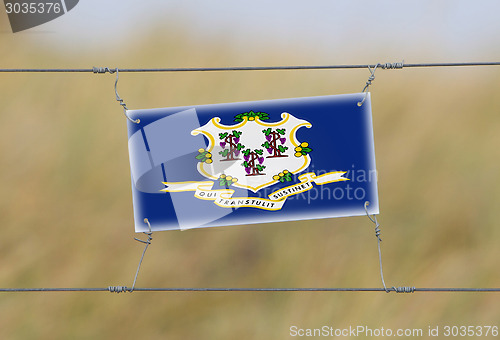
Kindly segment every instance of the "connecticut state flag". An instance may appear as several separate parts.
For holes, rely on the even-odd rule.
[[[136,233],[149,230],[143,219],[148,219],[153,231],[196,228],[362,215],[366,213],[363,205],[368,201],[369,214],[379,214],[370,93],[353,94],[166,108],[126,111],[131,119],[140,119],[139,123],[128,122],[128,141]]]

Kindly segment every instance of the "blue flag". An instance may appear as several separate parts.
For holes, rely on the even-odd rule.
[[[359,106],[366,94],[355,94],[301,98],[128,111],[130,118],[141,120],[139,124],[128,122],[129,150],[136,233],[146,231],[145,217],[150,221],[153,230],[169,230],[350,216],[365,215],[364,202],[369,201],[369,214],[379,214],[370,96]]]

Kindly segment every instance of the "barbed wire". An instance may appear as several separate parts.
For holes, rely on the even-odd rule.
[[[81,68],[12,68],[10,69],[6,68],[0,69],[0,72],[21,73],[80,73],[113,73],[117,71],[122,72],[202,72],[231,71],[256,71],[279,70],[317,70],[340,69],[362,69],[378,67],[384,69],[418,68],[431,67],[456,67],[479,66],[500,66],[500,62],[458,62],[436,63],[410,63],[399,62],[395,63],[356,64],[332,65],[309,65],[287,66],[253,66],[219,67],[190,67],[168,68],[127,68],[105,67]]]

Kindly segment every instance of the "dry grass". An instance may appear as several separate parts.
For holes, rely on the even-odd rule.
[[[0,85],[0,226],[0,286],[5,287],[98,287],[130,283],[143,246],[134,241],[125,119],[114,99],[112,76],[81,74],[2,74]],[[500,200],[498,148],[500,144],[500,105],[496,97],[499,72],[495,68],[474,69],[379,71],[372,91],[376,151],[379,179],[385,272],[387,284],[426,287],[496,287],[500,282],[498,267],[500,232],[494,219]],[[429,325],[496,324],[500,318],[498,294],[421,294],[405,295],[366,293],[138,293],[117,295],[105,293],[0,294],[0,339],[89,339],[166,339],[286,339],[290,325],[306,327],[364,325],[372,327],[425,328]],[[373,224],[363,217],[158,233],[145,258],[138,286],[220,287],[367,287],[380,286]],[[121,75],[120,93],[131,109],[358,92],[368,74],[364,71],[324,71]],[[160,46],[145,45],[95,56],[82,55],[68,61],[33,43],[28,36],[15,40],[3,33],[0,44],[11,48],[0,50],[2,67],[119,65],[123,66],[200,65],[200,59],[188,59],[193,49],[180,39],[166,41]],[[204,66],[235,64],[229,46],[201,46]],[[294,64],[294,58],[270,50],[252,64]],[[28,52],[22,45],[31,41]]]

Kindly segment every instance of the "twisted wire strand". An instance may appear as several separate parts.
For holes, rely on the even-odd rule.
[[[103,74],[107,73],[112,74],[116,73],[116,77],[114,85],[115,95],[116,101],[118,101],[120,106],[122,106],[124,113],[125,117],[131,122],[136,124],[140,123],[140,119],[138,119],[134,120],[130,118],[127,112],[128,109],[125,102],[124,101],[119,95],[117,90],[117,86],[119,78],[119,74],[120,70],[118,68],[100,67],[93,67],[91,71],[95,74]]]
[[[126,286],[110,286],[106,289],[110,292],[115,293],[129,292],[132,293],[135,289],[135,287],[140,269],[146,252],[152,240],[152,232],[151,225],[148,219],[146,217],[143,222],[148,224],[148,232],[142,232],[147,236],[147,240],[143,240],[136,238],[133,239],[137,241],[145,244],[145,247],[142,253],[135,275],[131,289]]]
[[[380,243],[382,242],[380,235],[381,234],[380,225],[377,220],[375,215],[374,214],[372,218],[368,211],[368,207],[370,203],[371,202],[367,201],[364,203],[364,207],[366,214],[371,221],[375,224],[375,235],[377,238],[378,249],[379,259],[379,264],[381,280],[385,291],[389,294],[390,291],[386,286],[383,273],[383,271],[381,249]],[[394,286],[393,288],[395,290],[396,290]]]
[[[379,224],[375,215],[370,216],[367,208],[371,202],[367,201],[364,203],[364,207],[366,214],[372,223],[373,222],[375,225],[375,235],[377,239],[379,262],[380,273],[381,279],[385,292],[389,293],[393,291],[397,293],[414,293],[417,289],[414,287],[398,287],[392,286],[391,288],[387,288],[385,282],[383,272],[382,260],[381,249],[381,244],[382,240],[380,236],[381,234],[380,224]]]
[[[357,103],[358,106],[362,106],[366,100],[366,99],[368,95],[367,89],[368,91],[369,86],[371,86],[373,81],[375,78],[375,72],[377,68],[377,67],[382,64],[376,64],[372,69],[369,65],[368,68],[371,74],[370,75],[362,91],[362,93],[365,93],[365,95],[362,100],[362,101]],[[391,65],[392,67],[392,64],[387,63],[383,65],[387,68],[387,65]]]
[[[145,248],[144,249],[139,263],[136,272],[134,279],[133,284],[129,291],[132,292],[134,291],[139,272],[143,261],[144,257],[149,245],[151,244],[152,238],[152,232],[151,225],[148,219],[146,218],[145,217],[144,221],[148,226],[148,232],[142,232],[148,237],[146,241],[141,240],[137,238],[133,238],[137,241],[145,244]]]
[[[119,95],[117,90],[117,86],[119,78],[119,70],[117,67],[116,69],[112,71],[108,68],[104,68],[104,74],[107,71],[111,73],[111,74],[115,72],[116,72],[116,78],[114,86],[115,91],[116,99],[123,108],[125,117],[131,122],[136,124],[140,123],[140,119],[133,120],[127,113],[128,108],[127,107],[123,100]],[[99,70],[102,70],[103,68],[99,68]]]
[[[375,78],[375,72],[378,66],[379,66],[378,64],[373,68],[368,67],[369,70],[371,74],[368,79],[362,91],[363,93],[371,86],[372,82]]]

